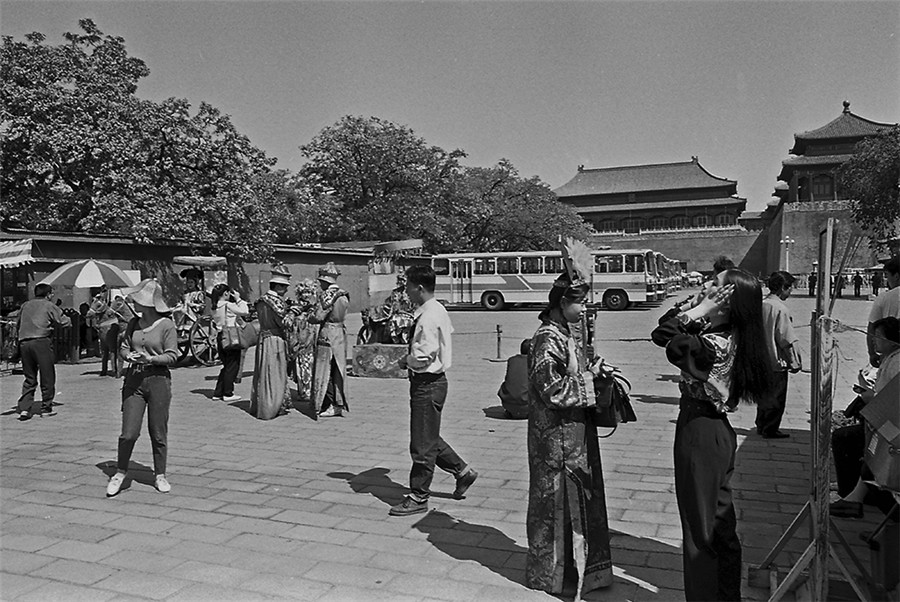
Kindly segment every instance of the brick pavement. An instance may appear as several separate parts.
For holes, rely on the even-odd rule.
[[[119,381],[97,376],[97,364],[59,365],[59,416],[19,423],[12,411],[0,416],[2,494],[0,556],[0,597],[4,600],[444,600],[536,600],[553,598],[523,586],[527,484],[525,422],[501,419],[495,393],[505,369],[496,356],[495,324],[503,325],[503,354],[512,354],[537,325],[535,310],[494,313],[454,312],[452,316],[457,332],[443,434],[482,474],[464,501],[452,500],[453,477],[437,471],[430,514],[390,519],[386,510],[403,496],[409,468],[407,387],[404,381],[350,378],[350,416],[315,422],[300,411],[264,423],[249,416],[246,401],[229,404],[209,401],[218,368],[179,368],[174,372],[169,444],[170,495],[153,490],[151,449],[145,431],[136,446],[127,487],[114,499],[105,498],[105,482],[113,470],[119,425]],[[676,372],[647,337],[662,307],[599,315],[604,353],[631,378],[638,423],[625,425],[601,443],[616,577],[613,587],[587,595],[588,600],[681,600],[680,531],[673,486],[671,449],[677,406]],[[809,375],[791,377],[785,441],[765,441],[753,434],[754,408],[742,408],[732,419],[740,439],[734,487],[746,562],[760,562],[803,504],[807,492]],[[838,336],[843,356],[837,394],[842,406],[865,348],[862,334],[847,331]],[[864,327],[868,303],[841,300],[834,315],[848,323]],[[4,408],[14,403],[22,377],[0,378]],[[811,301],[802,297],[788,301],[798,326],[808,321]],[[779,564],[788,567],[806,544],[800,536],[788,546]],[[874,518],[850,523],[849,536],[874,522]],[[763,599],[763,591],[745,587],[745,599]],[[237,394],[249,397],[250,377],[237,386]],[[351,317],[350,332],[358,328],[358,316]]]

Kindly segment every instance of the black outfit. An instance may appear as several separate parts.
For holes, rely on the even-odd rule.
[[[813,273],[808,276],[808,289],[810,297],[814,297],[816,293],[816,288],[817,278],[816,274]]]
[[[715,399],[709,391],[723,386],[730,375],[722,372],[721,367],[731,353],[730,332],[728,326],[712,329],[697,323],[682,324],[677,318],[671,318],[659,325],[650,336],[657,345],[665,346],[668,360],[683,371],[679,416],[676,425],[674,448],[675,487],[683,533],[683,570],[685,599],[689,601],[740,601],[742,548],[736,530],[736,517],[730,480],[733,473],[736,450],[736,436],[725,411],[734,407],[730,400]]]
[[[218,348],[219,356],[222,360],[223,366],[219,373],[214,392],[212,397],[229,397],[234,395],[234,386],[237,379],[240,366],[242,348],[226,349],[222,349],[222,336],[220,332],[218,343]]]
[[[40,383],[42,398],[41,413],[48,413],[52,411],[53,400],[55,395],[55,355],[51,339],[47,337],[20,340],[20,356],[24,379],[21,396],[18,401],[17,409],[18,413],[27,412],[33,413],[34,395],[38,385],[38,375],[40,375]]]
[[[774,370],[772,373],[772,380],[773,392],[768,406],[758,405],[757,408],[756,426],[758,434],[769,437],[778,433],[785,410],[786,406],[786,399],[788,384],[788,372],[783,370]]]

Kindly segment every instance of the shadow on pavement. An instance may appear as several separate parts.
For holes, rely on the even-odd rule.
[[[130,462],[126,478],[121,489],[122,493],[130,488],[133,481],[155,488],[155,474],[152,468],[132,460]],[[108,478],[113,476],[117,471],[117,462],[114,460],[103,461],[94,465],[101,470]]]
[[[515,418],[512,418],[501,405],[496,405],[498,406],[494,406],[483,408],[482,409],[486,418],[505,420],[515,420]]]
[[[631,394],[631,399],[641,403],[654,404],[677,405],[679,404],[679,398],[677,397],[650,395],[640,395],[633,392]]]

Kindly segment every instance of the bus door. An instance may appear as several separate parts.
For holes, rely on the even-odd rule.
[[[450,299],[451,303],[473,303],[472,268],[471,260],[463,259],[454,259],[450,261],[451,291]]]

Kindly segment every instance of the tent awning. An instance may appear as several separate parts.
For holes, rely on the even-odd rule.
[[[174,256],[172,262],[177,265],[184,265],[196,267],[202,270],[226,269],[228,263],[227,258],[218,256]]]
[[[0,242],[0,267],[7,268],[11,268],[16,267],[30,263],[34,261],[32,254],[33,239],[30,238],[26,239]]]

